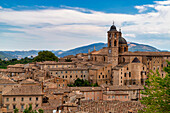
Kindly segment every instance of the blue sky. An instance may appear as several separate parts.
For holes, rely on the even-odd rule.
[[[0,50],[28,50],[35,49],[60,50],[58,49],[66,50],[80,46],[89,44],[97,42],[106,42],[106,33],[109,28],[112,24],[113,19],[117,28],[117,29],[121,28],[123,33],[123,37],[128,41],[151,45],[160,49],[166,50],[170,50],[170,1],[168,0],[161,1],[145,0],[0,0]]]

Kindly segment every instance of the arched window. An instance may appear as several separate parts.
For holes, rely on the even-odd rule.
[[[105,58],[104,56],[104,60],[105,62]]]
[[[117,45],[117,41],[115,39],[114,44],[115,47]]]
[[[115,38],[117,38],[117,34],[115,32]]]
[[[124,52],[126,52],[126,47],[124,47]]]
[[[109,47],[111,47],[111,39],[109,42]]]

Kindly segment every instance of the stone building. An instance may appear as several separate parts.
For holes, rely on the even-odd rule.
[[[15,108],[19,109],[21,113],[27,106],[28,108],[31,103],[33,108],[33,109],[42,105],[42,103],[43,95],[41,86],[33,85],[18,85],[16,86],[15,86],[9,90],[7,90],[2,93],[3,99],[3,105],[6,106],[7,110],[7,112],[11,112],[12,113]]]

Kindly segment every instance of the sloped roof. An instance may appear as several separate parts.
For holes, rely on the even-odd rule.
[[[121,53],[120,55],[125,56],[170,56],[170,52],[143,52],[139,51],[133,52],[128,51],[128,52]]]
[[[9,79],[0,78],[0,84],[4,85],[7,84],[17,84],[15,82]]]
[[[39,83],[32,79],[27,79],[22,81],[19,83],[24,84],[34,84]]]
[[[14,88],[10,88],[12,89],[7,92],[2,94],[2,95],[6,96],[10,95],[8,96],[11,96],[14,95],[12,96],[16,95],[14,96],[25,95],[43,95],[42,91],[41,86],[36,86],[38,85],[33,86],[25,85],[20,85],[16,86],[12,87]]]
[[[136,56],[132,62],[133,63],[140,63],[140,61],[139,60]]]

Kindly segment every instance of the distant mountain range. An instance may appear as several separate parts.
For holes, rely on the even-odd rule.
[[[93,51],[94,49],[94,45],[95,47],[95,49],[98,50],[102,49],[103,47],[107,47],[107,43],[95,43],[93,44],[92,44],[85,46],[80,47],[66,51],[59,50],[55,51],[56,50],[51,50],[55,55],[59,57],[63,57],[69,55],[75,55],[79,53],[88,53],[88,50]],[[3,59],[8,58],[6,59],[19,58],[17,59],[28,57],[34,56],[33,57],[37,56],[39,51],[43,51],[41,50],[31,50],[29,51],[0,51],[0,58]],[[157,52],[162,51],[154,47],[148,45],[140,44],[132,42],[128,42],[129,50],[130,51],[134,52],[135,51],[148,51]]]

